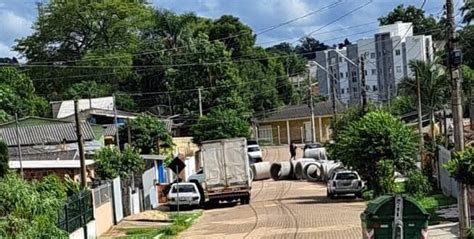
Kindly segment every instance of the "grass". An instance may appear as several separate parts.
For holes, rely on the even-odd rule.
[[[188,228],[192,225],[193,221],[202,215],[202,211],[196,211],[198,212],[186,213],[180,213],[179,215],[176,213],[170,213],[169,217],[173,222],[171,225],[163,227],[157,228],[138,228],[124,229],[126,236],[120,237],[123,239],[153,238],[161,234],[162,236],[159,238],[172,238]]]

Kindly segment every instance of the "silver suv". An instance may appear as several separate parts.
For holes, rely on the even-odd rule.
[[[327,183],[327,197],[333,198],[337,195],[353,194],[360,199],[362,196],[362,191],[364,187],[364,184],[360,177],[356,171],[344,170],[340,170],[334,172],[331,174]]]

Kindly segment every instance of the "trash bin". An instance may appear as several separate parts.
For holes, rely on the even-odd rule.
[[[381,196],[369,203],[366,209],[361,215],[361,219],[364,239],[414,239],[427,238],[427,232],[429,215],[413,198],[403,195],[387,195],[385,196]]]

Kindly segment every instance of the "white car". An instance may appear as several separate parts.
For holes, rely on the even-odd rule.
[[[247,150],[250,162],[253,163],[263,162],[262,161],[262,152],[256,140],[247,140]]]
[[[179,199],[179,205],[186,206],[199,206],[200,204],[200,194],[198,189],[195,183],[176,183],[172,185],[170,190],[168,194],[168,204],[171,206],[177,206],[178,204],[178,197]]]
[[[362,191],[364,188],[364,183],[361,179],[357,172],[348,170],[339,170],[332,173],[331,174],[327,183],[327,197],[333,198],[337,195],[353,194],[360,199],[362,196]]]

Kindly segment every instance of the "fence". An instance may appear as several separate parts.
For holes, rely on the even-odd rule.
[[[308,143],[313,141],[311,122],[302,122],[300,126],[290,126],[290,131],[287,130],[286,126],[278,126],[270,125],[258,127],[258,140],[260,144],[265,145],[276,145],[287,144],[289,143],[288,136],[290,137],[290,141],[297,143]],[[319,128],[316,128],[315,136],[317,142],[326,142],[327,138],[330,133],[330,129],[326,128],[321,132],[319,132]]]
[[[443,194],[451,196],[457,198],[458,193],[458,189],[456,181],[452,178],[450,177],[448,171],[442,165],[451,159],[451,151],[450,151],[445,148],[441,146],[438,146],[438,156],[439,177],[441,189],[443,193]]]
[[[93,219],[93,204],[92,193],[89,191],[84,191],[68,198],[68,200],[59,213],[59,219],[58,224],[61,229],[66,231],[70,233],[84,226]]]
[[[106,203],[111,201],[111,185],[109,182],[98,187],[93,189],[94,195],[94,204],[95,208],[97,208]]]

